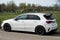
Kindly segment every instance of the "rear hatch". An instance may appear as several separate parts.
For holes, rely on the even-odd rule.
[[[56,27],[57,25],[56,20],[53,16],[52,14],[45,14],[44,17],[46,20],[46,24],[47,26]]]

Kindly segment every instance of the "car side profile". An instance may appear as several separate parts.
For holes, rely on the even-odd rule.
[[[14,18],[3,21],[1,25],[2,29],[9,32],[9,31],[13,30],[22,31],[34,32],[38,34],[42,34],[41,35],[51,31],[53,30],[56,31],[57,27],[56,19],[51,15],[53,14],[41,13],[24,13],[26,14],[22,14]]]

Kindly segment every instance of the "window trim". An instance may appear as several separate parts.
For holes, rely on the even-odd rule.
[[[27,15],[27,19],[30,20],[41,20],[41,18],[37,15]],[[40,19],[28,19],[29,16],[36,16]]]
[[[27,15],[21,15],[17,17],[16,18],[16,19],[21,20],[27,20]],[[17,18],[22,16],[26,16],[26,19],[18,19],[20,18]]]

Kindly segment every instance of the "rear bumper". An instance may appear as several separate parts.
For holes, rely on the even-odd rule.
[[[57,27],[49,27],[47,30],[47,32],[56,31],[57,29]]]
[[[57,31],[57,28],[53,30],[51,30],[52,32]]]
[[[46,24],[45,26],[46,32],[51,32],[49,31],[57,30],[58,25],[57,24],[56,22],[55,24],[51,24],[50,26],[50,24],[48,25]]]
[[[48,33],[53,33],[57,31],[57,28],[52,30],[49,32],[45,32]]]

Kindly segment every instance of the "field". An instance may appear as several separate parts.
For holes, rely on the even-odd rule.
[[[3,12],[5,13],[0,13],[0,26],[3,20],[5,20],[16,17],[18,15],[22,13],[17,13],[7,12]],[[54,17],[55,17],[58,24],[58,30],[60,30],[60,11],[44,11],[44,13],[52,13]]]

